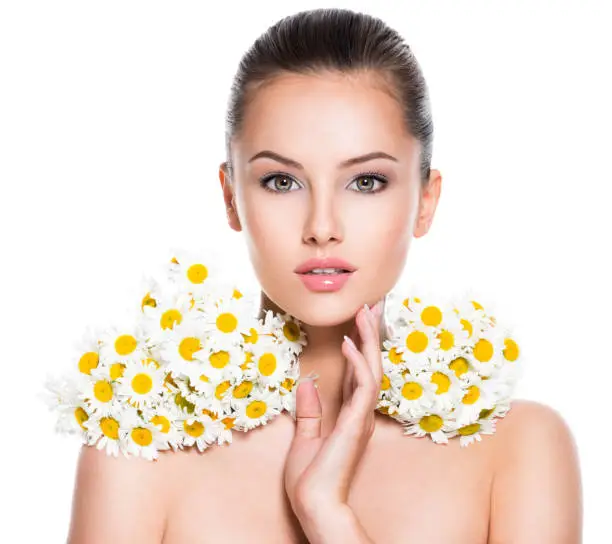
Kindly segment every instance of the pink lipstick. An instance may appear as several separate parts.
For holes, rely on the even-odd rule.
[[[341,289],[354,272],[356,268],[348,262],[338,258],[328,257],[329,258],[310,259],[298,266],[294,271],[300,278],[304,284],[309,290],[317,292],[332,292]]]

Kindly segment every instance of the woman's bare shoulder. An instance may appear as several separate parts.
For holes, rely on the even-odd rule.
[[[127,542],[161,541],[163,533],[166,508],[164,494],[160,492],[168,460],[164,455],[154,462],[135,456],[126,457],[122,455],[115,457],[93,446],[83,445],[78,459],[74,489],[70,530],[68,541],[72,544],[84,543],[93,544],[113,541],[116,544]]]
[[[581,524],[582,509],[581,498],[582,493],[577,446],[568,424],[559,411],[545,404],[529,400],[516,400],[512,402],[510,411],[496,425],[495,471],[491,495],[491,538],[495,541],[530,541],[563,543],[578,542]]]

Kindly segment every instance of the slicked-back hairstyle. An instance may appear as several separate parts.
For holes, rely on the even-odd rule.
[[[365,73],[375,75],[372,79],[384,87],[401,105],[406,129],[420,144],[420,175],[422,186],[429,180],[433,141],[433,124],[428,89],[420,67],[411,49],[398,32],[376,17],[346,9],[325,8],[299,12],[281,19],[265,31],[252,45],[243,56],[233,80],[228,105],[225,136],[228,171],[232,178],[231,142],[241,131],[246,109],[258,88],[287,73],[312,74],[327,71],[339,72],[347,75]]]

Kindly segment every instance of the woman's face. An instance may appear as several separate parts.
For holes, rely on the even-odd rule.
[[[404,267],[411,239],[427,233],[439,193],[440,175],[433,170],[429,191],[420,195],[419,144],[404,128],[402,108],[390,95],[370,83],[366,76],[348,77],[330,73],[318,75],[285,75],[257,90],[245,113],[243,130],[232,146],[233,179],[230,184],[223,164],[220,173],[226,204],[231,228],[243,231],[255,272],[263,291],[273,304],[311,326],[331,326],[349,321],[364,303],[374,304],[393,288]],[[355,269],[339,289],[334,278],[304,278],[295,270],[310,258],[341,258]]]

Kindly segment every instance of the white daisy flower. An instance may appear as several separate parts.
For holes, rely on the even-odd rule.
[[[434,442],[444,444],[448,443],[448,434],[452,433],[454,428],[447,415],[443,414],[427,413],[414,420],[410,423],[404,425],[404,434],[409,435],[414,435],[420,438],[429,435]]]
[[[157,426],[142,419],[139,421],[134,420],[125,426],[125,431],[121,437],[121,446],[126,452],[135,456],[139,456],[149,460],[156,460],[159,456],[158,452],[169,449],[168,442]]]
[[[391,370],[385,369],[382,376],[379,398],[381,400],[388,400],[393,399],[394,395],[397,396],[397,391],[401,391],[405,380],[401,372],[397,371],[394,369]]]
[[[182,440],[182,436],[176,426],[171,423],[180,416],[180,412],[177,406],[165,399],[160,405],[156,406],[153,410],[145,411],[146,420],[156,427],[160,434],[156,438],[164,443],[164,447],[159,449],[166,449],[171,448],[175,451],[181,448]]]
[[[251,312],[248,306],[236,299],[232,298],[219,299],[215,304],[206,305],[203,309],[203,329],[222,345],[226,346],[241,345],[244,341],[243,335],[249,336],[251,333],[250,328],[257,328],[257,320]]]
[[[140,357],[142,352],[147,349],[146,340],[146,334],[138,323],[136,324],[126,324],[122,326],[110,326],[101,333],[100,338],[101,343],[100,350],[100,356],[107,361],[112,362],[122,362],[137,361]]]
[[[203,414],[199,415],[185,415],[180,417],[175,421],[180,431],[183,438],[183,446],[191,446],[195,445],[200,452],[202,452],[215,443],[216,443],[221,424],[207,415]]]
[[[438,341],[436,347],[438,360],[447,363],[463,353],[469,344],[469,336],[457,315],[453,311],[445,310],[444,319],[440,326],[436,330],[436,334]],[[434,313],[426,308],[424,312]]]
[[[504,339],[506,334],[497,327],[493,327],[482,331],[478,337],[474,340],[473,347],[464,355],[470,362],[470,363],[481,376],[490,376],[503,365],[505,360],[501,352],[505,349]]]
[[[218,419],[219,427],[218,425],[217,445],[230,444],[232,443],[232,439],[233,431],[235,423],[235,417],[227,416],[222,418]],[[211,417],[215,419],[216,415],[214,413]]]
[[[117,380],[118,384],[117,390],[119,395],[125,396],[128,403],[137,408],[159,404],[163,388],[165,376],[165,371],[151,362],[147,359],[141,359],[140,361],[127,363],[125,370],[122,376]]]
[[[185,324],[189,321],[197,325],[198,319],[202,317],[200,312],[194,309],[194,301],[190,294],[174,290],[160,293],[155,300],[155,306],[149,305],[144,306],[141,324],[146,336],[150,338],[151,343],[158,344],[164,341],[168,336],[169,331],[180,325]]]
[[[121,409],[122,404],[118,395],[116,382],[113,381],[108,374],[108,368],[96,368],[91,371],[91,379],[85,384],[83,389],[79,394],[79,398],[85,401],[86,411],[95,413],[97,417],[107,416],[112,412]]]
[[[101,341],[98,339],[102,332],[90,326],[88,326],[80,339],[75,344],[75,348],[78,354],[77,368],[80,373],[89,375],[91,370],[99,366],[100,360],[100,351]]]
[[[463,396],[462,382],[448,366],[442,363],[436,362],[430,365],[431,375],[430,380],[436,387],[434,396],[435,406],[435,410],[442,411],[448,411],[458,404]]]
[[[460,447],[466,447],[476,441],[482,441],[481,435],[486,434],[494,434],[496,421],[491,419],[478,420],[480,421],[461,426],[461,427],[449,434],[449,439],[458,435],[460,438]]]
[[[205,298],[208,293],[216,291],[220,285],[226,284],[222,267],[225,257],[212,247],[208,248],[204,251],[189,251],[182,248],[175,247],[171,249],[171,257],[167,266],[168,279],[173,282],[182,289],[186,290],[198,298]]]
[[[185,374],[189,371],[189,367],[199,362],[195,355],[205,348],[208,336],[203,329],[200,321],[193,321],[189,320],[166,331],[167,336],[163,344],[158,348],[159,354],[158,356],[166,362],[165,369],[175,375],[179,376]]]
[[[286,313],[276,316],[272,311],[268,310],[264,319],[262,327],[263,333],[272,334],[281,343],[286,345],[289,352],[293,355],[299,355],[302,351],[307,342],[306,334],[301,325],[300,321]]]
[[[408,368],[407,353],[405,353],[406,349],[403,341],[399,336],[383,340],[382,359],[384,370],[390,372],[400,372]]]
[[[406,327],[399,328],[399,336],[401,339],[401,344],[397,343],[395,339],[391,341],[395,343],[396,351],[401,352],[405,361],[405,367],[412,371],[416,371],[427,368],[432,360],[437,360],[437,349],[439,342],[434,329],[420,323],[415,322]]]
[[[459,424],[463,425],[474,422],[478,419],[481,411],[494,405],[496,398],[495,392],[490,385],[491,380],[483,380],[476,372],[469,372],[466,376],[465,382],[463,386],[463,394],[456,408],[456,419]]]
[[[95,445],[98,450],[104,449],[107,454],[117,457],[120,451],[127,457],[126,451],[122,447],[122,440],[131,424],[138,419],[136,409],[128,405],[125,404],[121,405],[116,405],[114,410],[104,415],[96,413],[92,414],[84,423],[87,428],[87,445]]]
[[[434,399],[436,387],[431,381],[431,372],[424,371],[417,373],[406,373],[401,382],[398,382],[399,388],[394,381],[391,383],[392,397],[396,402],[399,415],[414,417],[423,412],[431,409],[434,405]]]
[[[254,389],[249,397],[242,402],[238,406],[236,418],[236,426],[242,429],[249,430],[263,424],[264,425],[280,413],[281,405],[278,395],[266,389]]]
[[[189,365],[189,368],[184,373],[194,381],[206,381],[201,379],[202,374],[207,377],[209,382],[218,383],[225,380],[231,379],[235,380],[240,378],[243,372],[240,367],[244,362],[244,357],[243,352],[240,346],[232,345],[228,345],[218,342],[213,336],[200,351],[193,355],[202,364],[195,366]]]
[[[57,417],[55,427],[55,431],[59,433],[76,434],[83,437],[88,429],[83,424],[89,417],[89,413],[88,409],[81,400],[79,395],[84,382],[81,386],[77,385],[77,381],[71,378],[67,375],[57,378],[48,375],[45,381],[43,390],[38,394],[38,398],[44,402],[48,409],[55,412]]]
[[[250,377],[255,377],[261,383],[267,386],[278,387],[284,379],[291,365],[292,357],[286,346],[269,340],[258,342],[252,346],[253,358],[254,364],[253,371],[247,371],[246,375]]]

